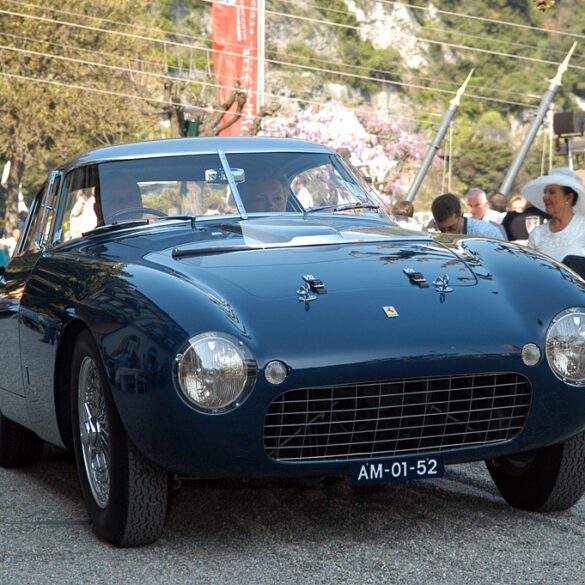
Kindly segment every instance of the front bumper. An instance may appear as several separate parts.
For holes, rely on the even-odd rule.
[[[193,409],[171,384],[139,393],[126,392],[115,388],[114,393],[121,416],[131,439],[147,457],[168,470],[179,474],[204,478],[235,477],[301,477],[346,474],[350,462],[363,461],[424,453],[430,455],[440,453],[447,464],[489,459],[543,447],[560,442],[585,428],[585,389],[569,386],[559,381],[542,361],[539,366],[527,368],[516,353],[508,356],[461,357],[457,360],[434,358],[427,360],[416,359],[411,362],[343,365],[292,372],[282,387],[271,386],[260,376],[251,395],[239,408],[220,415],[204,414]],[[444,430],[442,439],[430,439],[436,432],[420,433],[418,446],[415,438],[407,437],[407,450],[395,451],[379,448],[380,442],[389,440],[388,432],[372,436],[376,422],[365,430],[371,439],[365,452],[359,438],[364,431],[363,419],[351,427],[345,424],[341,441],[351,446],[337,453],[328,446],[315,451],[310,448],[316,437],[294,435],[314,435],[316,422],[321,423],[321,441],[327,434],[327,419],[311,419],[306,410],[292,413],[283,424],[295,424],[290,438],[279,445],[295,444],[294,457],[283,457],[276,446],[278,431],[265,429],[269,410],[278,419],[279,397],[299,389],[316,388],[324,395],[339,387],[385,387],[378,380],[397,380],[397,371],[402,381],[418,380],[417,391],[426,377],[443,380],[473,379],[486,382],[486,374],[507,384],[515,380],[522,388],[503,397],[496,394],[492,398],[472,387],[467,398],[455,388],[450,405],[439,414],[432,399],[428,408],[419,404],[409,411],[409,381],[404,386],[404,401],[392,397],[384,410],[383,398],[371,406],[373,418],[389,412],[398,419],[397,425],[405,429],[413,419],[420,429],[435,424],[435,429],[447,424],[461,405],[468,405],[469,422],[459,415],[456,443],[449,444]],[[478,415],[478,404],[490,411],[504,413],[487,419]],[[484,440],[472,440],[479,421],[483,421]],[[432,391],[440,398],[449,389],[441,387]],[[331,433],[340,433],[339,426],[330,425]],[[329,400],[327,408],[335,408],[335,400]]]

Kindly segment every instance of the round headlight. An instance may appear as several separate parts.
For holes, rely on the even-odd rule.
[[[574,385],[585,385],[585,310],[578,308],[574,308],[563,311],[555,317],[549,328],[546,339],[546,354],[549,365],[555,374],[566,383]]]
[[[177,380],[180,388],[187,399],[196,406],[207,411],[223,411],[230,407],[239,406],[251,388],[255,379],[255,365],[251,355],[243,343],[226,334],[209,332],[190,339],[187,349],[177,356]]]

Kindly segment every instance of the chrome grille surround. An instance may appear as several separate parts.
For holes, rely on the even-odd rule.
[[[280,395],[270,405],[265,419],[264,442],[267,455],[277,461],[325,461],[362,459],[453,450],[508,441],[522,430],[531,405],[532,389],[529,380],[523,375],[508,372],[404,379],[362,384],[294,389]]]

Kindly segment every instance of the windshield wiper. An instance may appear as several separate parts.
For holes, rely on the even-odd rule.
[[[315,207],[308,208],[304,211],[303,216],[304,217],[311,213],[330,209],[334,212],[350,210],[359,209],[380,209],[380,206],[374,204],[366,203],[368,204],[360,203],[345,203],[347,204],[335,205],[326,205]]]
[[[193,256],[218,254],[222,254],[231,252],[261,250],[266,249],[266,246],[238,244],[227,246],[214,246],[190,249],[178,249],[176,248],[171,251],[172,258],[177,258]]]
[[[168,221],[172,220],[189,221],[191,222],[191,227],[194,229],[197,216],[192,214],[180,214],[182,215],[165,216],[167,217],[158,218],[157,221]]]
[[[109,224],[102,225],[82,233],[82,236],[90,235],[93,234],[119,230],[131,227],[150,224],[149,223],[153,220],[149,219],[136,219],[132,220],[127,220]]]
[[[120,221],[100,226],[82,233],[82,236],[98,233],[113,231],[143,225],[153,225],[158,222],[174,220],[187,221],[191,221],[191,227],[194,228],[196,219],[197,216],[190,214],[182,214],[184,215],[167,216],[159,218],[152,218],[132,219]]]

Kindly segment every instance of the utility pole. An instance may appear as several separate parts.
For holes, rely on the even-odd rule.
[[[568,54],[558,68],[555,77],[550,82],[548,89],[543,95],[534,119],[513,162],[509,168],[505,178],[499,190],[503,195],[507,196],[511,190],[518,174],[540,127],[552,103],[554,97],[561,85],[562,76],[568,67],[569,61],[578,43],[574,42]]]
[[[436,154],[440,148],[442,142],[453,118],[462,96],[473,73],[473,68],[464,82],[458,90],[455,97],[451,100],[449,108],[443,117],[441,124],[431,145],[427,151],[420,168],[410,188],[406,199],[410,202],[413,201],[421,185]]]

